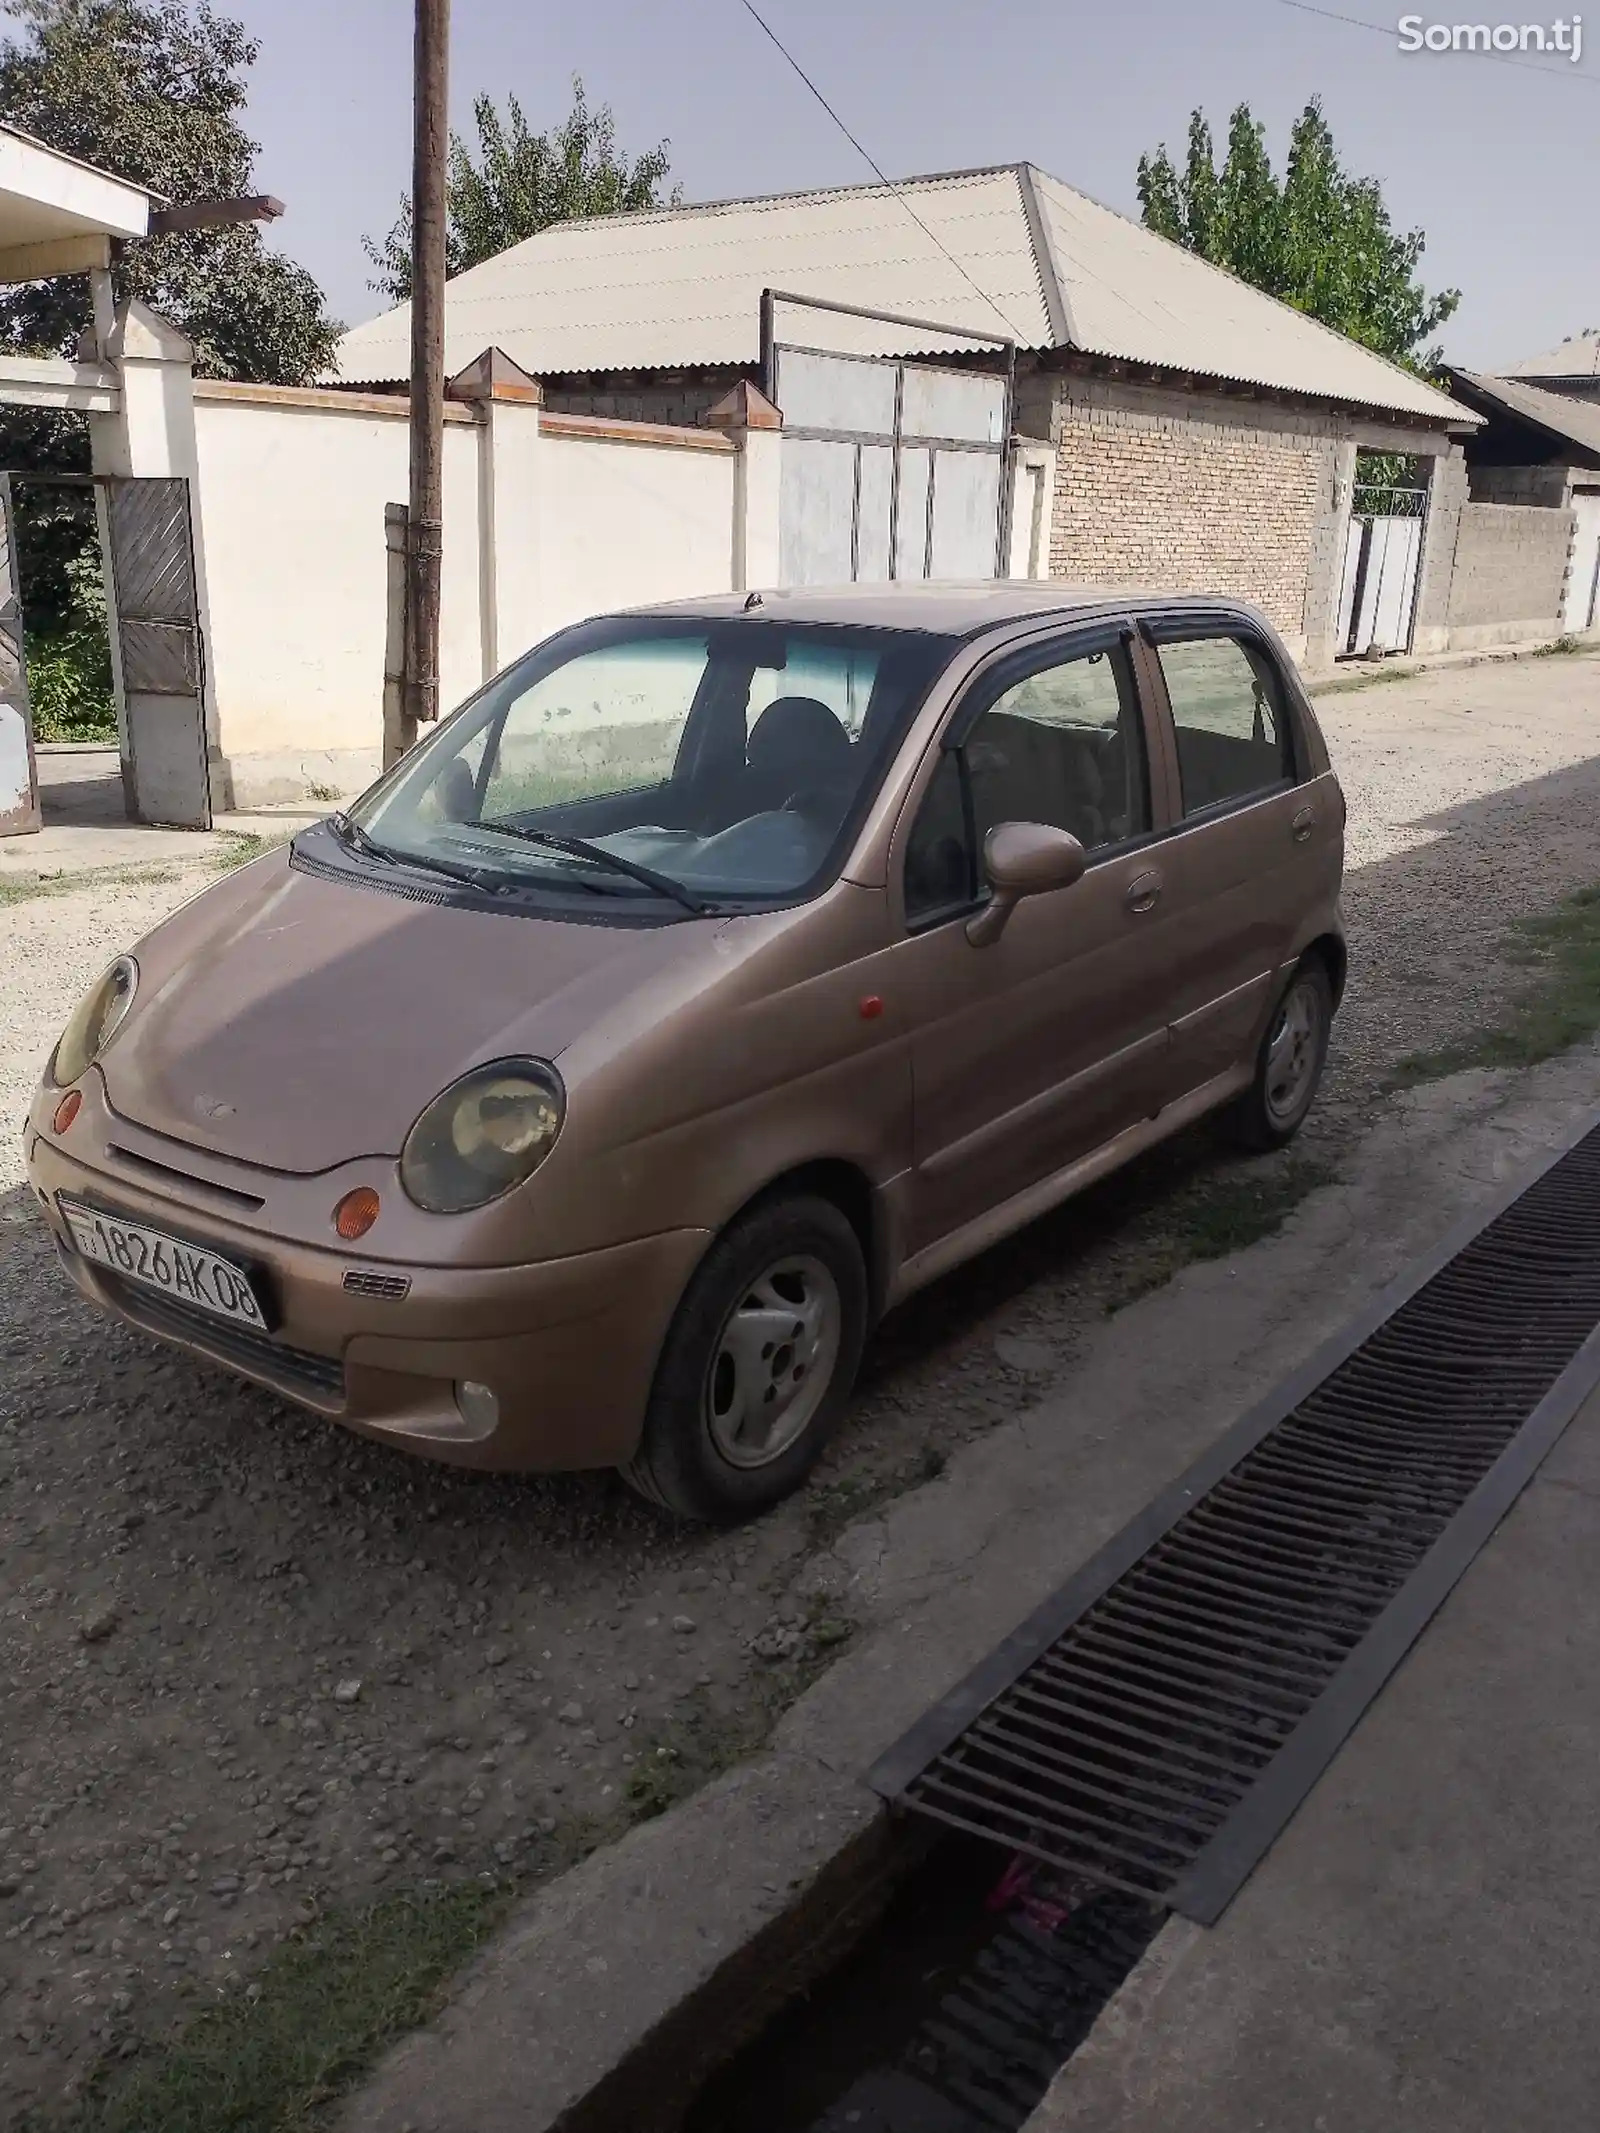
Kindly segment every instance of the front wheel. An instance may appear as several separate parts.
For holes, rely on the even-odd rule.
[[[1225,1115],[1226,1130],[1237,1143],[1259,1153],[1284,1147],[1300,1129],[1316,1095],[1325,1065],[1333,1012],[1332,988],[1324,963],[1313,957],[1302,964],[1291,980],[1263,1037],[1253,1084]]]
[[[639,1450],[622,1475],[639,1494],[680,1516],[729,1524],[757,1514],[786,1497],[802,1482],[843,1414],[868,1330],[868,1283],[861,1247],[850,1223],[831,1201],[799,1194],[766,1201],[735,1222],[712,1246],[688,1287],[665,1343],[645,1417]]]

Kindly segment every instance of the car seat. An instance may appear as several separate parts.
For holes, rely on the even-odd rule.
[[[793,799],[816,797],[818,810],[841,820],[857,779],[856,751],[837,715],[818,699],[793,694],[775,699],[757,718],[747,741],[746,811],[780,810]]]

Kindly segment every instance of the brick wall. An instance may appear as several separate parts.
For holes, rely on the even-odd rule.
[[[1336,527],[1335,498],[1341,440],[1330,423],[1218,402],[1213,410],[1195,397],[1075,378],[1060,387],[1054,417],[1057,464],[1051,548],[1051,574],[1068,580],[1233,594],[1260,607],[1298,651],[1308,631],[1308,598],[1331,569]]]
[[[684,427],[701,427],[708,410],[729,391],[738,373],[731,371],[708,377],[690,378],[670,376],[661,380],[623,378],[578,384],[549,381],[544,384],[544,406],[555,412],[606,417]]]
[[[1564,507],[1568,498],[1570,475],[1566,465],[1540,466],[1493,466],[1469,465],[1470,498],[1473,502],[1515,504],[1558,509]]]
[[[1450,641],[1456,647],[1516,634],[1556,633],[1574,521],[1570,510],[1469,502],[1462,509],[1456,543],[1449,606]]]

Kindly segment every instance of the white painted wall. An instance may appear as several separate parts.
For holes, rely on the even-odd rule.
[[[220,744],[226,758],[276,752],[372,750],[379,747],[386,585],[383,509],[408,491],[407,423],[396,417],[204,397],[196,400],[200,503],[210,600],[210,658],[215,681]],[[441,679],[444,701],[454,704],[483,676],[479,589],[479,438],[476,426],[450,423],[445,434],[445,542],[441,615]]]
[[[195,401],[199,512],[210,593],[210,663],[215,682],[219,745],[238,805],[296,796],[315,784],[353,791],[374,775],[380,750],[385,611],[384,504],[406,498],[408,441],[403,402],[380,410],[370,396],[198,386]],[[775,490],[768,513],[740,511],[742,454],[715,432],[659,443],[637,428],[540,413],[526,402],[494,401],[476,419],[454,413],[446,428],[440,699],[447,710],[550,631],[596,612],[733,588],[746,564],[775,549]]]
[[[732,588],[736,457],[732,451],[625,442],[598,435],[576,436],[550,418],[539,443],[538,616],[543,632],[582,618],[598,606],[625,607]],[[711,433],[705,443],[722,447],[725,440]]]

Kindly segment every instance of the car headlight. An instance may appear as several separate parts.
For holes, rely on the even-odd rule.
[[[132,956],[120,956],[77,1005],[56,1046],[50,1065],[50,1078],[58,1087],[75,1083],[104,1052],[130,1009],[138,983],[138,967]]]
[[[436,1098],[419,1117],[407,1137],[400,1159],[400,1180],[409,1199],[428,1212],[460,1213],[486,1205],[526,1180],[546,1157],[559,1132],[566,1108],[563,1085],[553,1066],[537,1060],[506,1060],[475,1069]]]

